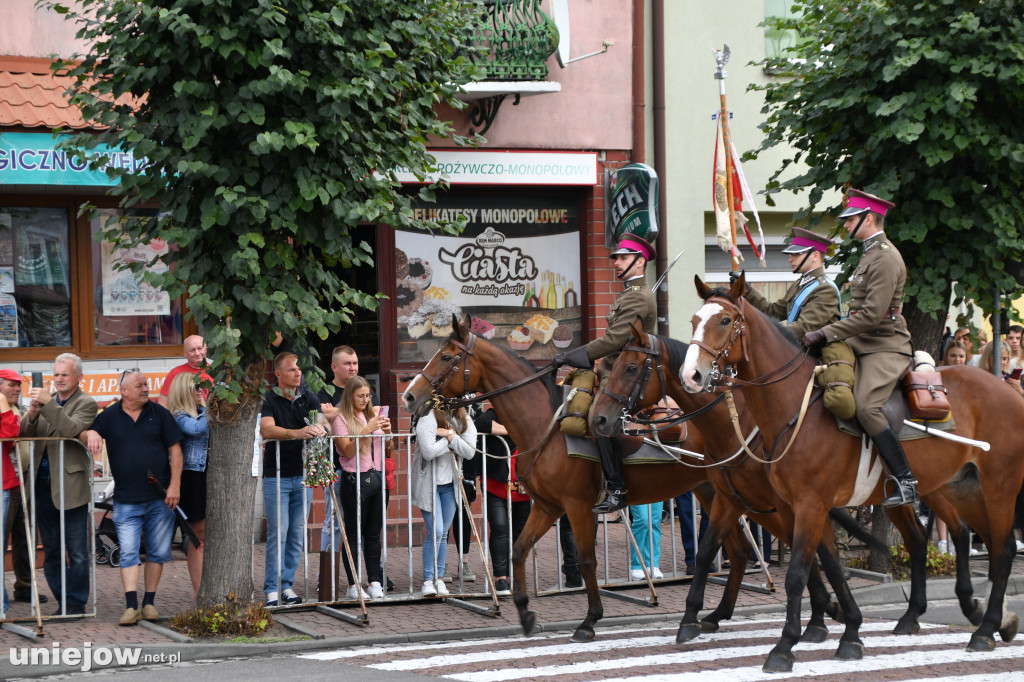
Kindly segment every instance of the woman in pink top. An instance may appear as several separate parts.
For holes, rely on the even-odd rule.
[[[364,594],[364,598],[383,599],[381,556],[381,536],[383,525],[383,485],[367,497],[362,489],[357,492],[356,474],[374,469],[383,473],[383,459],[390,456],[390,441],[385,445],[385,439],[367,436],[383,436],[392,432],[389,418],[378,415],[379,409],[371,405],[371,390],[366,380],[356,375],[346,383],[338,415],[332,423],[332,436],[344,436],[333,439],[342,469],[341,504],[347,538],[354,553],[359,551],[357,538],[361,535],[363,554],[369,586],[369,595]],[[346,554],[344,558],[349,585],[348,598],[356,599],[358,587]],[[359,493],[364,495],[360,506]]]

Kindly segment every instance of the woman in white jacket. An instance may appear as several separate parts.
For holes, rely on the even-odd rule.
[[[476,429],[464,408],[459,408],[454,414],[433,410],[419,419],[416,428],[416,450],[411,470],[412,503],[420,509],[427,530],[423,545],[423,584],[421,592],[423,596],[446,596],[450,593],[441,578],[445,568],[448,533],[457,509],[461,507],[461,499],[454,487],[454,482],[461,482],[461,475],[456,470],[450,453],[454,452],[459,461],[470,459],[475,455],[474,447],[477,437]]]

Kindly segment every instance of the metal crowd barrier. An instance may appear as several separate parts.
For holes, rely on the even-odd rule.
[[[382,516],[381,542],[382,584],[386,587],[388,576],[395,576],[398,564],[393,560],[404,552],[404,566],[408,589],[403,595],[385,593],[383,601],[363,600],[364,572],[362,525],[363,502],[358,498],[362,480],[357,476],[355,508],[357,516],[355,537],[348,537],[337,527],[339,514],[333,510],[334,505],[325,488],[307,489],[307,494],[326,495],[324,527],[321,536],[330,540],[327,546],[321,545],[321,551],[330,551],[328,595],[334,599],[321,600],[310,591],[318,586],[310,574],[309,559],[309,501],[303,516],[302,579],[304,590],[302,607],[314,605],[321,611],[356,622],[365,623],[366,605],[391,601],[419,599],[422,581],[422,563],[416,556],[422,552],[421,545],[413,545],[413,526],[422,520],[414,512],[410,491],[415,443],[413,433],[397,432],[390,435],[395,445],[392,457],[401,457],[402,466],[396,466],[396,472],[405,472],[405,487],[394,490],[394,495],[404,495],[406,502],[404,521],[406,530],[404,546],[389,546],[388,535],[387,494],[381,496]],[[448,602],[471,609],[497,614],[497,602],[493,576],[490,571],[490,524],[486,485],[491,458],[483,455],[488,449],[488,438],[497,438],[509,457],[507,444],[500,437],[480,434],[477,440],[477,457],[483,457],[481,464],[480,505],[481,511],[480,524],[474,519],[477,537],[474,545],[485,571],[476,589],[470,589],[461,576],[462,555],[459,551],[460,541],[449,542],[447,565],[453,578]],[[620,564],[612,556],[612,540],[608,525],[609,519],[605,515],[603,523],[603,565],[598,572],[606,586],[640,585],[635,581],[629,582],[629,550]],[[670,567],[664,570],[664,580],[686,578],[685,563],[695,562],[695,553],[684,561],[676,516],[671,510],[675,500],[668,500],[666,506],[670,510],[667,531],[670,537],[669,547],[662,543],[662,565],[666,563],[664,553],[670,556]],[[539,574],[537,548],[532,552],[534,596],[552,594],[574,589],[566,587],[562,570],[563,552],[560,540],[555,542],[557,580],[552,588],[542,588]],[[338,554],[342,551],[351,551],[353,576],[360,587],[355,600],[347,597],[347,586],[338,584]],[[506,521],[508,528],[509,583],[515,578],[511,559],[513,542],[512,504],[506,497]],[[364,614],[360,618],[342,616],[328,604],[357,604]],[[277,532],[277,590],[281,594],[281,571],[285,538]],[[450,531],[461,538],[463,517],[457,505]],[[489,598],[493,605],[490,609],[462,603],[461,598]],[[278,454],[276,483],[278,493],[276,522],[280,528],[282,510],[280,500],[280,463]],[[661,523],[661,518],[654,519],[648,514],[648,552],[653,555],[653,525]],[[698,544],[696,502],[692,502],[694,550]],[[627,517],[622,517],[627,542],[636,547]],[[380,435],[346,436],[363,440],[382,439]],[[462,494],[461,477],[453,481],[456,495]],[[340,498],[341,479],[335,483],[335,499]],[[439,577],[435,543],[434,572],[435,579]],[[260,444],[265,448],[278,441],[268,438]],[[650,567],[644,565],[645,574],[650,575]],[[431,483],[436,496],[436,479]],[[558,521],[553,532],[560,532]],[[296,575],[294,583],[298,585],[300,576]],[[644,554],[638,552],[642,565]],[[657,604],[655,597],[647,603]],[[424,528],[424,535],[432,530]],[[289,608],[281,603],[280,609]]]
[[[67,589],[68,573],[66,535],[65,487],[62,473],[65,469],[65,441],[79,442],[74,438],[46,437],[19,437],[0,439],[0,443],[15,443],[12,452],[15,456],[12,462],[19,478],[27,463],[27,480],[21,480],[18,489],[11,488],[11,493],[20,495],[25,528],[12,531],[26,533],[31,589],[31,617],[10,618],[0,602],[0,627],[33,639],[41,633],[44,621],[96,616],[96,578],[94,558],[96,554],[96,528],[93,490],[94,460],[88,452],[90,492],[87,511],[88,532],[89,597],[83,614],[69,614]],[[57,613],[43,616],[38,600],[40,591],[36,562],[39,531],[36,506],[37,451],[41,448],[47,448],[52,476],[57,476],[60,549],[60,575],[61,599]],[[7,542],[5,513],[4,524],[0,525],[0,547],[6,553]],[[28,446],[29,463],[24,461],[25,456],[19,443]],[[0,467],[0,490],[4,488],[3,471]],[[34,629],[19,625],[19,623],[35,623]],[[50,446],[57,444],[56,459]],[[51,490],[44,490],[41,494],[51,495]],[[8,593],[13,602],[14,595]]]

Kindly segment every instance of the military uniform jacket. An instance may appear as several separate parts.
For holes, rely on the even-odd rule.
[[[891,315],[891,309],[902,309],[903,291],[906,279],[906,269],[901,255],[882,232],[864,241],[864,252],[851,280],[851,296],[850,315],[845,319],[825,326],[826,341],[845,340],[858,356],[876,353],[892,352],[912,356],[911,337],[902,314]]]
[[[839,320],[839,296],[835,286],[827,279],[822,266],[802,275],[798,280],[791,284],[782,298],[770,303],[756,290],[751,288],[744,297],[757,308],[769,316],[779,320],[800,339],[807,332],[814,331]],[[796,319],[791,323],[786,322],[799,295],[809,287],[814,287],[803,301]]]
[[[644,332],[655,333],[657,318],[657,308],[654,294],[643,278],[637,278],[624,283],[623,291],[619,298],[612,306],[607,316],[607,326],[603,336],[590,342],[586,346],[589,361],[600,359],[597,371],[602,380],[608,377],[621,349],[628,343],[631,337],[630,325],[638,316],[642,319]]]

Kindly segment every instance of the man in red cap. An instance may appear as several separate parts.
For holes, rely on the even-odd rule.
[[[655,333],[657,320],[657,308],[654,295],[645,279],[645,266],[656,254],[654,246],[640,237],[626,235],[620,241],[617,248],[610,254],[617,278],[623,282],[623,292],[607,314],[607,325],[603,336],[564,354],[556,354],[553,359],[554,364],[590,369],[594,361],[600,359],[597,372],[602,382],[607,379],[619,353],[631,338],[630,323],[639,317],[643,320],[644,332]],[[617,511],[627,506],[626,497],[627,492],[623,475],[621,457],[614,439],[595,438],[606,481],[606,493],[603,499],[594,509],[597,514]]]
[[[881,502],[886,507],[915,503],[918,498],[916,483],[897,435],[891,429],[881,409],[895,386],[912,362],[911,336],[901,312],[906,269],[901,255],[884,234],[884,217],[894,203],[852,188],[848,193],[848,207],[839,215],[850,238],[863,240],[863,253],[851,279],[851,296],[850,315],[844,319],[805,334],[803,341],[807,347],[843,339],[852,347],[857,359],[853,392],[856,405],[856,416],[863,429],[871,437],[896,484],[895,490]]]
[[[769,302],[755,289],[748,287],[745,297],[756,307],[769,316],[782,321],[798,338],[802,338],[805,333],[839,320],[840,300],[838,288],[824,273],[824,262],[831,240],[804,229],[794,226],[790,245],[782,251],[787,254],[792,271],[801,276],[787,290],[784,296],[775,302]]]

